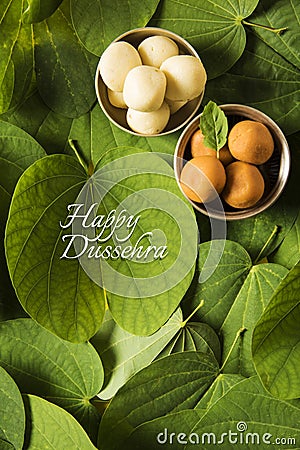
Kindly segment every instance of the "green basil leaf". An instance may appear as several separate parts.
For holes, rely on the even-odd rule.
[[[252,267],[231,308],[220,330],[223,344],[223,362],[229,357],[223,369],[226,373],[241,373],[245,376],[250,376],[256,374],[252,360],[252,336],[255,325],[269,302],[275,290],[287,273],[287,269],[279,265],[267,263],[269,264],[260,264]],[[246,330],[236,343],[236,334],[239,329],[244,329]]]
[[[178,309],[163,327],[155,333],[150,336],[136,336],[120,328],[114,320],[109,311],[107,311],[102,325],[100,329],[92,339],[91,342],[98,352],[103,362],[105,374],[105,385],[99,395],[100,399],[109,399],[115,395],[117,391],[134,373],[150,364],[153,360],[178,331],[183,320],[181,311]]]
[[[300,76],[299,69],[293,65],[286,59],[274,51],[270,46],[265,44],[261,39],[257,39],[253,33],[249,33],[248,35],[246,48],[240,60],[233,66],[231,70],[217,79],[207,83],[205,92],[207,100],[214,100],[217,104],[232,103],[237,103],[246,104],[262,111],[274,119],[286,134],[292,134],[300,129],[298,106],[300,99]]]
[[[300,213],[299,213],[296,221],[293,226],[287,234],[280,245],[274,253],[267,258],[271,261],[282,265],[288,269],[290,269],[298,263],[300,259]]]
[[[300,385],[299,378],[297,374],[300,355],[300,342],[299,331],[300,309],[300,264],[298,263],[289,273],[279,286],[255,328],[253,338],[253,356],[256,369],[266,388],[276,397],[290,399],[300,397]]]
[[[37,76],[37,86],[42,98],[47,105],[55,112],[71,118],[76,118],[89,111],[95,101],[94,74],[96,70],[97,58],[86,51],[79,41],[73,29],[69,15],[69,5],[67,0],[57,10],[51,17],[40,23],[34,25],[35,53],[35,64]]]
[[[25,428],[25,414],[23,402],[21,395],[14,381],[3,368],[0,367],[0,402],[1,406],[0,427],[0,448],[4,450],[9,449],[21,450],[23,447]]]
[[[134,429],[143,423],[172,412],[178,411],[189,408],[194,408],[197,402],[210,385],[218,373],[218,364],[212,356],[203,354],[199,352],[185,352],[172,354],[154,362],[131,378],[119,391],[112,400],[102,419],[99,430],[98,445],[101,450],[109,448],[111,450],[122,448],[126,439]]]
[[[88,340],[98,329],[102,321],[104,313],[104,295],[103,290],[93,283],[84,272],[77,259],[68,260],[60,258],[65,248],[65,244],[60,240],[64,230],[60,228],[59,223],[64,221],[68,213],[67,206],[73,203],[86,180],[86,174],[74,158],[64,155],[52,155],[41,159],[28,168],[20,178],[13,196],[6,232],[6,248],[8,265],[11,278],[19,299],[25,310],[39,323],[62,338],[72,341],[79,342]],[[20,229],[19,223],[24,224]]]
[[[235,299],[241,288],[252,266],[251,260],[247,252],[237,243],[230,241],[215,240],[201,244],[199,248],[199,258],[196,273],[193,282],[188,291],[184,299],[183,308],[186,315],[195,309],[201,300],[204,300],[204,305],[200,308],[196,314],[199,320],[208,324],[218,332],[229,313]],[[214,271],[210,277],[204,282],[200,283],[199,278],[200,274],[204,275],[204,280],[206,272],[211,272],[212,266]],[[211,251],[211,261],[209,267],[205,266],[206,259]]]
[[[1,38],[0,51],[0,115],[23,100],[30,86],[33,75],[33,39],[31,26],[25,26],[21,24],[23,0],[2,0],[0,7],[0,15],[1,19],[0,26],[0,35],[6,38]]]
[[[22,19],[24,23],[31,23],[40,22],[52,15],[59,6],[63,0],[53,0],[43,1],[41,6],[41,0],[27,0],[27,5],[25,10],[23,13]]]
[[[100,415],[89,401],[100,391],[104,377],[101,360],[90,343],[74,344],[64,341],[41,327],[30,319],[17,319],[0,323],[0,364],[14,379],[22,393],[33,394],[40,396],[65,409],[73,415],[87,431],[95,442],[100,419]]]
[[[113,11],[110,1],[104,0],[71,0],[71,10],[72,18],[75,30],[83,44],[88,50],[96,55],[100,56],[107,46],[119,35],[129,30],[146,26],[146,25],[156,10],[159,0],[148,0],[141,2],[138,0],[130,0],[125,3],[121,0],[114,1]]]
[[[23,395],[26,411],[26,415],[29,424],[27,437],[28,443],[27,450],[39,450],[49,448],[57,450],[69,449],[80,450],[96,450],[85,432],[75,419],[67,412],[61,408],[43,399],[33,395]]]
[[[297,2],[287,2],[283,0],[278,0],[275,2],[272,0],[264,0],[263,2],[259,2],[257,8],[251,17],[251,22],[278,29],[279,27],[288,28],[284,33],[271,33],[267,30],[261,27],[254,27],[255,32],[263,41],[297,68],[300,68],[300,53],[298,44],[300,37],[299,22],[300,24],[300,4]]]
[[[288,447],[295,448],[300,437],[300,423],[299,408],[285,401],[278,400],[267,393],[262,386],[256,376],[243,380],[235,385],[217,401],[212,404],[204,413],[200,410],[187,410],[167,415],[145,423],[133,430],[131,436],[123,445],[123,450],[139,450],[141,441],[143,444],[143,448],[147,450],[161,449],[163,443],[165,449],[194,449],[195,445],[205,449],[214,446],[233,450],[238,443],[239,447],[248,450],[258,450],[270,444],[279,448],[277,437],[281,442],[289,442]],[[184,447],[182,441],[187,441]]]
[[[228,125],[227,118],[221,108],[217,106],[214,102],[210,101],[204,108],[203,112],[200,119],[200,127],[202,132],[204,136],[204,144],[208,147],[217,151],[221,150],[221,148],[227,143]]]
[[[197,0],[189,0],[182,3],[172,0],[166,0],[160,3],[156,13],[150,23],[155,26],[158,26],[173,31],[187,39],[197,50],[203,62],[208,74],[208,78],[212,79],[229,70],[242,54],[246,44],[246,33],[243,26],[243,20],[251,14],[258,4],[258,0],[247,0],[240,2],[237,0],[215,0],[213,4],[208,1],[199,3]]]

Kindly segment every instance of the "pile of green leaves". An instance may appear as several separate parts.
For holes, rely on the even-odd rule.
[[[300,384],[298,375],[300,356],[300,222],[298,193],[300,133],[300,26],[300,3],[292,0],[214,0],[186,0],[183,4],[174,0],[118,1],[113,4],[104,0],[2,0],[0,6],[0,398],[0,449],[99,449],[104,450],[161,448],[155,437],[166,428],[175,434],[236,432],[238,422],[244,422],[251,433],[295,440],[283,448],[300,448]],[[90,174],[112,159],[118,171],[128,168],[116,158],[126,155],[128,164],[136,170],[103,206],[108,211],[132,189],[139,193],[146,184],[180,195],[170,167],[160,154],[173,154],[179,133],[155,138],[143,138],[124,133],[109,122],[95,101],[94,76],[99,56],[112,40],[125,31],[147,25],[166,28],[186,38],[198,51],[208,72],[204,103],[242,103],[256,107],[273,117],[288,137],[292,159],[289,183],[279,201],[266,211],[252,218],[227,223],[227,242],[216,240],[211,247],[210,223],[207,217],[191,212],[195,225],[190,234],[190,248],[197,247],[197,222],[201,242],[196,266],[169,292],[158,298],[134,299],[111,295],[92,281],[75,260],[59,261],[61,237],[59,223],[66,215],[66,206],[74,201]],[[210,254],[212,265],[224,247],[222,257],[211,277],[199,284],[199,274],[212,269],[204,263]],[[169,218],[161,217],[174,240],[169,249],[174,253],[178,245],[175,229]],[[146,164],[160,167],[160,176],[155,177],[144,170]],[[144,224],[153,227],[156,217],[145,217]],[[238,445],[242,449],[262,447],[251,443]],[[166,448],[183,448],[175,441]],[[219,447],[229,449],[237,446],[227,443]]]

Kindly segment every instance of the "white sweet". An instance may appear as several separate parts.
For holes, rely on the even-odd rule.
[[[134,110],[129,108],[127,112],[127,122],[131,129],[141,134],[147,135],[151,135],[159,133],[164,129],[168,122],[170,115],[170,111],[168,105],[164,101],[161,108],[155,111],[151,112],[142,112]]]
[[[142,64],[142,62],[138,52],[131,44],[123,41],[111,43],[103,53],[100,59],[99,66],[100,74],[103,81],[109,89],[120,92],[123,91],[124,81],[129,71],[133,68]]]
[[[168,105],[169,106],[171,115],[176,113],[177,111],[187,103],[187,101],[175,101],[165,98],[165,100]]]
[[[188,101],[194,99],[203,91],[207,78],[206,72],[200,59],[189,55],[176,55],[178,56],[173,56],[165,60],[162,64],[160,68],[166,75],[167,81],[166,98],[175,101]]]
[[[141,57],[143,64],[153,66],[159,68],[164,60],[168,58],[179,54],[179,50],[177,44],[172,40],[167,37],[163,36],[151,36],[142,41],[138,48],[139,53]]]
[[[123,93],[124,92],[111,91],[109,88],[107,89],[109,102],[114,106],[118,108],[126,109],[127,107],[126,103],[124,102]]]
[[[152,66],[143,65],[134,68],[129,72],[125,80],[124,85],[123,94],[124,100],[127,106],[132,109],[144,112],[149,112],[157,110],[160,108],[163,102],[166,90],[166,78],[163,72]]]

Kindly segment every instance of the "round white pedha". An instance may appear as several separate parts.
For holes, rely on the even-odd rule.
[[[173,56],[165,60],[162,64],[160,68],[166,76],[167,80],[166,98],[167,98],[173,101],[189,101],[200,95],[204,88],[207,78],[206,72],[200,59],[189,55],[176,55],[178,56]]]
[[[109,102],[114,106],[118,108],[126,109],[127,107],[126,103],[124,102],[123,93],[124,92],[111,91],[109,88],[107,89]]]
[[[122,92],[126,76],[131,69],[142,64],[142,62],[138,52],[132,45],[124,41],[111,43],[109,46],[103,53],[100,59],[99,68],[101,77],[108,88],[114,91]]]
[[[142,41],[138,48],[139,53],[141,57],[143,64],[153,66],[159,68],[164,60],[168,58],[179,54],[179,50],[177,45],[174,41],[167,37],[163,36],[151,36]]]
[[[129,72],[125,80],[123,94],[124,101],[128,107],[138,111],[147,112],[158,110],[161,106],[163,102],[166,90],[166,78],[163,72],[156,68],[151,66],[142,65],[134,68]]]
[[[170,110],[165,101],[162,105],[158,110],[150,112],[143,112],[139,111],[129,108],[127,112],[127,122],[131,129],[136,132],[142,134],[147,135],[151,135],[159,133],[164,129],[168,122],[170,115]]]

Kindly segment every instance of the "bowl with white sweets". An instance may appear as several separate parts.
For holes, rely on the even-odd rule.
[[[200,58],[196,51],[185,39],[174,33],[160,28],[146,27],[128,31],[117,38],[105,49],[101,56],[97,67],[95,79],[95,87],[99,103],[103,111],[111,122],[123,130],[132,134],[142,136],[159,136],[168,134],[176,131],[187,124],[198,110],[202,100],[207,79],[206,71]]]

